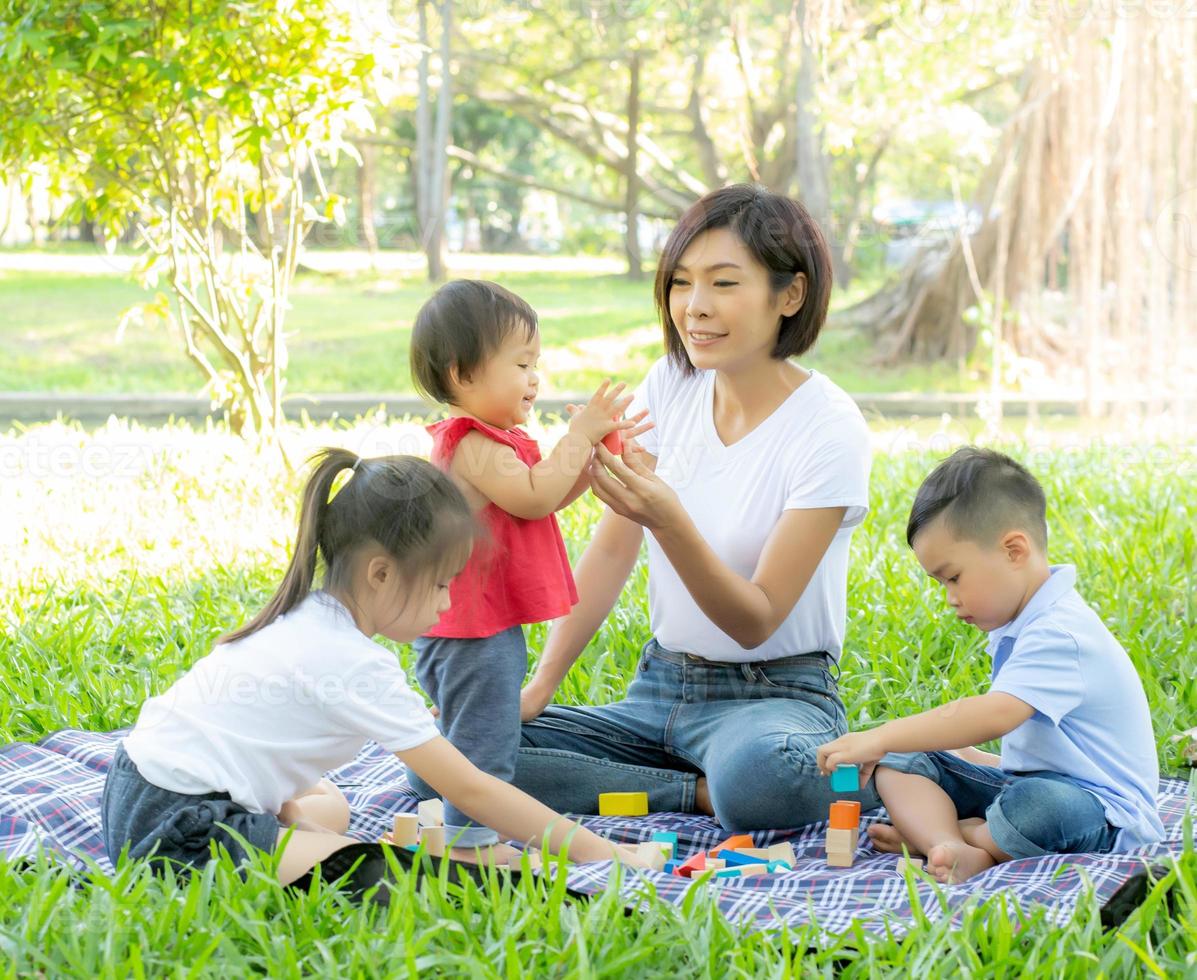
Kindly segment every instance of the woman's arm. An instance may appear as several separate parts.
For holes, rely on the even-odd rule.
[[[591,540],[574,570],[579,600],[569,614],[553,623],[533,676],[521,694],[521,719],[526,721],[537,716],[551,700],[561,682],[612,609],[636,561],[643,534],[641,526],[605,509]]]
[[[564,851],[574,861],[594,861],[616,859],[637,866],[646,866],[631,849],[624,849],[582,827],[505,782],[479,770],[445,738],[438,737],[413,749],[397,753],[400,759],[454,805],[477,821],[493,828],[506,838],[544,846],[555,852]]]
[[[787,617],[807,587],[842,522],[846,508],[838,507],[784,511],[767,539],[751,578],[745,578],[728,567],[705,541],[673,490],[634,454],[617,457],[599,445],[591,472],[593,492],[616,512],[649,529],[699,607],[714,624],[744,648],[752,649],[764,643]]]

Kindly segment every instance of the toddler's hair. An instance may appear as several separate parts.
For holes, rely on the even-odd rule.
[[[907,527],[907,541],[912,547],[914,538],[929,524],[942,514],[951,532],[958,538],[989,545],[1010,530],[1024,530],[1042,550],[1047,548],[1046,500],[1042,486],[1025,467],[1007,455],[989,449],[967,446],[959,449],[936,466],[917,491]]]
[[[401,579],[410,594],[457,575],[469,557],[477,527],[464,495],[447,475],[427,461],[413,456],[399,455],[365,458],[345,449],[323,448],[308,461],[315,465],[303,492],[295,549],[281,585],[262,611],[245,625],[221,638],[220,642],[232,642],[260,630],[299,604],[311,591],[318,562],[324,563],[324,588],[344,588],[349,582],[352,554],[361,544],[376,543],[388,552],[398,564]],[[354,471],[330,500],[335,481],[346,469]]]
[[[444,285],[426,301],[417,314],[411,339],[410,364],[414,385],[421,394],[437,403],[454,404],[450,369],[455,368],[459,377],[468,378],[494,354],[513,331],[522,330],[530,341],[539,328],[537,314],[524,300],[495,283],[481,280],[455,280]]]

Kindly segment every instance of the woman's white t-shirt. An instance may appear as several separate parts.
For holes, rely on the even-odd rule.
[[[146,780],[166,790],[191,795],[221,792],[253,812],[277,813],[284,802],[316,784],[325,772],[351,761],[371,738],[393,753],[414,748],[440,735],[424,700],[412,690],[395,655],[359,631],[344,604],[318,590],[266,627],[238,641],[216,646],[163,694],[145,701],[133,731],[124,740],[125,750]]]
[[[723,662],[759,661],[824,650],[838,659],[844,645],[849,539],[867,512],[871,451],[868,429],[858,407],[844,391],[816,371],[755,429],[729,447],[723,444],[715,430],[713,411],[715,371],[684,373],[665,357],[655,364],[638,390],[627,416],[646,408],[656,427],[638,438],[641,445],[658,459],[656,473],[675,490],[702,537],[728,567],[746,579],[752,578],[765,543],[785,510],[846,507],[843,522],[802,596],[773,635],[751,651],[739,645],[703,613],[651,533],[646,533],[648,548],[650,616],[654,637],[665,648]]]

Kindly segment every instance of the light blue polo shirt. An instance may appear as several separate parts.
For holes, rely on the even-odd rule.
[[[1125,650],[1075,590],[1076,572],[1072,565],[1058,565],[1014,621],[990,632],[988,649],[993,661],[991,690],[1010,694],[1036,709],[1032,717],[1001,739],[1001,768],[1013,772],[1048,770],[1067,775],[1102,800],[1109,823],[1120,829],[1114,849],[1121,851],[1160,841],[1164,833],[1156,805],[1159,776],[1157,755],[1147,700],[1139,678]]]

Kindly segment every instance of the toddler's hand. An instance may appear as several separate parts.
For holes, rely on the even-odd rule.
[[[877,762],[886,752],[874,730],[846,734],[819,747],[817,751],[817,760],[820,771],[828,776],[840,765],[857,765],[861,766],[860,779],[862,785],[871,775]]]
[[[610,432],[635,428],[638,419],[622,420],[622,415],[633,399],[633,395],[623,395],[626,385],[621,383],[612,388],[610,379],[601,385],[585,406],[571,416],[569,430],[583,434],[592,445],[596,444]]]

